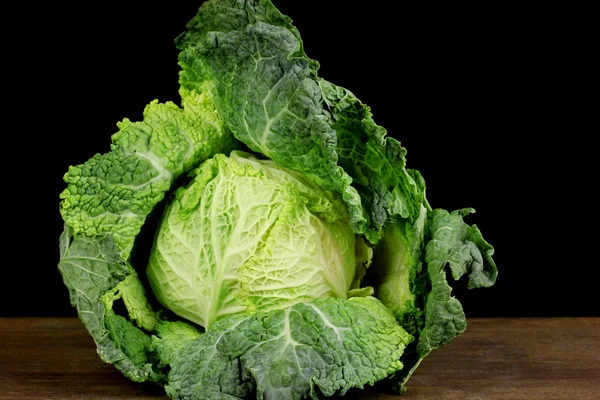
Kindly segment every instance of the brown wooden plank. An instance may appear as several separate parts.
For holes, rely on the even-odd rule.
[[[0,399],[26,400],[57,399],[166,399],[161,390],[152,390],[150,386],[131,382],[112,366],[102,362],[97,353],[92,337],[88,334],[80,320],[75,318],[0,318]]]
[[[545,318],[541,319],[471,319],[465,333],[449,345],[435,352],[425,359],[409,383],[407,397],[411,399],[442,398],[450,400],[457,399],[500,399],[504,400],[521,399],[600,399],[600,318],[592,319]]]
[[[380,393],[375,390],[353,391],[345,397],[352,398],[385,400],[396,399],[410,400],[417,399],[545,399],[600,399],[600,318],[532,318],[504,319],[470,319],[467,332],[446,347],[436,351],[425,359],[409,383],[407,393],[401,397]],[[93,341],[77,318],[0,318],[0,399],[133,399],[167,399],[162,390],[151,385],[134,383],[125,378],[113,367],[102,362],[96,353]]]

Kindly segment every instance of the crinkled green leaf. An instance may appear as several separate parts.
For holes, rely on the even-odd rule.
[[[130,317],[139,326],[147,331],[153,331],[158,321],[156,314],[148,301],[145,289],[140,279],[135,271],[133,271],[125,280],[121,282],[117,288],[119,297],[122,299],[128,311]]]
[[[181,74],[180,82],[183,87],[193,89],[205,85],[206,80],[211,80],[216,108],[235,136],[252,150],[263,154],[282,166],[300,172],[324,188],[341,193],[350,211],[350,223],[357,234],[366,230],[366,217],[363,213],[360,197],[351,183],[352,179],[337,163],[336,134],[330,125],[323,104],[321,91],[316,81],[316,70],[319,65],[304,54],[299,36],[287,17],[282,16],[268,1],[251,0],[247,1],[208,1],[202,5],[196,18],[188,24],[188,31],[179,38]]]
[[[234,349],[237,343],[223,340],[226,335],[232,335],[241,323],[246,320],[249,316],[239,314],[217,321],[211,329],[176,353],[171,352],[163,361],[169,365],[171,369],[168,376],[168,382],[165,388],[167,393],[171,398],[179,400],[192,399],[242,399],[247,398],[255,391],[255,385],[248,372],[241,364],[239,350],[234,354]],[[227,349],[228,345],[231,349]]]
[[[370,227],[372,231],[368,236],[371,241],[376,241],[380,230],[388,220],[405,219],[411,224],[420,217],[422,205],[428,205],[425,199],[425,185],[418,171],[406,169],[406,151],[396,139],[388,137],[386,129],[378,125],[374,121],[369,107],[356,98],[350,91],[320,78],[318,82],[325,102],[331,115],[329,123],[336,130],[338,162],[353,179],[353,185],[359,192],[370,217]]]
[[[423,355],[450,342],[453,338],[463,333],[466,328],[466,318],[459,300],[451,296],[452,288],[448,282],[446,268],[449,268],[454,280],[460,279],[464,275],[468,275],[468,288],[487,287],[494,285],[497,275],[497,269],[493,257],[494,248],[484,240],[478,228],[464,223],[463,216],[475,210],[467,209],[450,213],[441,209],[436,209],[429,214],[429,226],[431,238],[427,244],[425,258],[427,265],[427,271],[431,284],[431,290],[427,297],[425,309],[426,319],[426,325],[419,338],[418,352]]]
[[[416,335],[422,326],[422,309],[424,304],[425,288],[425,279],[418,279],[422,276],[425,247],[425,234],[427,226],[427,209],[422,205],[419,217],[412,222],[403,218],[395,223],[386,224],[383,237],[375,249],[371,271],[368,277],[367,283],[373,285],[375,290],[375,296],[394,313],[399,322],[409,333]]]
[[[64,178],[68,186],[61,194],[60,210],[64,220],[74,231],[75,235],[95,236],[110,232],[124,259],[128,258],[136,237],[149,214],[162,199],[178,176],[188,171],[216,153],[232,150],[232,138],[214,108],[209,92],[201,93],[182,89],[182,109],[171,102],[162,104],[154,101],[145,108],[143,121],[133,123],[127,119],[118,124],[120,130],[112,136],[111,152],[98,154],[82,165],[70,167]]]
[[[227,33],[232,31],[243,30],[248,26],[259,22],[288,29],[295,37],[300,37],[297,29],[293,26],[290,18],[284,15],[268,0],[208,0],[203,3],[200,10],[186,26],[187,30],[177,39],[178,48],[186,48],[190,46],[194,46],[208,34],[215,31]],[[299,54],[303,54],[302,48],[298,48]],[[194,71],[187,71],[187,74],[194,74]]]
[[[301,172],[327,189],[342,193],[350,209],[352,218],[351,223],[357,234],[369,229],[367,237],[374,243],[378,240],[381,229],[386,221],[397,216],[411,220],[418,218],[420,206],[424,201],[424,185],[418,171],[408,171],[405,167],[405,150],[396,139],[386,137],[386,130],[373,121],[369,108],[358,100],[352,93],[317,77],[318,63],[306,56],[298,30],[293,27],[289,18],[279,13],[269,1],[256,0],[252,1],[209,1],[203,4],[198,14],[187,26],[188,30],[178,38],[178,46],[181,50],[180,63],[182,67],[181,85],[193,88],[214,77],[218,77],[215,89],[215,103],[234,134],[254,151],[259,152],[284,166]]]
[[[123,317],[114,314],[105,301],[104,296],[112,291],[131,274],[132,269],[121,257],[110,235],[99,236],[91,238],[80,236],[72,237],[72,230],[67,227],[61,236],[61,257],[58,268],[69,291],[71,304],[76,307],[80,318],[95,341],[98,353],[103,361],[113,364],[127,377],[134,381],[159,381],[164,377],[154,370],[147,354],[151,341],[149,336]]]
[[[403,391],[407,381],[423,359],[432,351],[446,345],[466,330],[467,324],[465,313],[459,300],[451,295],[452,288],[448,273],[449,272],[455,281],[466,275],[468,279],[467,288],[489,287],[495,283],[497,276],[497,269],[493,258],[494,248],[484,240],[478,228],[474,225],[467,225],[462,218],[475,210],[467,209],[450,212],[442,209],[436,209],[428,213],[428,241],[426,246],[424,259],[426,267],[422,272],[418,273],[420,282],[415,287],[420,289],[422,280],[426,278],[428,288],[422,296],[421,303],[425,304],[423,308],[419,307],[415,311],[422,314],[424,324],[417,335],[417,341],[408,348],[403,360],[407,368],[395,377],[398,390]]]
[[[181,351],[186,347],[197,339],[202,333],[196,326],[184,321],[161,321],[155,328],[155,335],[152,336],[152,342],[151,349],[156,355],[159,361],[159,367],[167,366],[172,363],[178,358]]]
[[[130,319],[143,329],[152,330],[158,321],[146,297],[145,289],[133,268],[127,263],[136,238],[147,217],[170,189],[175,179],[217,152],[228,151],[233,147],[233,139],[215,110],[209,92],[199,92],[182,89],[182,108],[170,102],[162,104],[155,101],[146,107],[143,121],[133,122],[126,119],[118,124],[120,130],[112,136],[111,152],[96,155],[82,165],[70,167],[64,178],[68,185],[61,194],[60,210],[67,228],[61,240],[61,257],[59,268],[71,293],[71,302],[77,308],[80,317],[96,341],[103,361],[114,363],[132,380],[142,381],[151,376],[150,364],[141,365],[139,360],[146,359],[150,338],[127,320],[111,315],[112,301],[122,299],[128,311]]]
[[[484,239],[476,226],[468,226],[462,217],[475,210],[467,209],[450,213],[442,209],[428,210],[422,206],[421,216],[413,223],[402,219],[393,224],[386,225],[383,238],[376,248],[367,282],[375,287],[375,294],[395,315],[399,323],[417,339],[406,350],[402,359],[406,367],[394,377],[398,390],[404,390],[403,386],[422,360],[433,350],[446,344],[466,330],[466,318],[460,301],[451,295],[452,288],[448,278],[450,273],[454,280],[458,280],[464,275],[468,276],[468,288],[489,287],[495,283],[497,271],[493,258],[493,248]]]
[[[363,388],[376,382],[401,369],[403,365],[399,360],[406,345],[412,341],[412,337],[397,324],[392,314],[376,299],[369,296],[347,299],[323,299],[308,303],[300,303],[286,309],[246,316],[240,315],[218,321],[208,332],[183,349],[171,364],[167,393],[175,399],[242,398],[255,393],[258,399],[301,399],[309,396],[316,399],[319,392],[329,397],[338,392],[342,395],[352,388]]]

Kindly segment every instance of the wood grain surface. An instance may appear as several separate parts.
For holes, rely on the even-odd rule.
[[[447,346],[434,352],[424,360],[409,382],[408,391],[402,397],[380,392],[375,389],[349,392],[344,398],[377,400],[456,399],[562,399],[572,400],[600,399],[600,318],[562,318],[476,319],[469,319],[467,331]],[[93,341],[79,320],[72,318],[0,318],[0,399],[20,400],[55,399],[127,399],[132,400],[155,399],[167,399],[162,389],[146,384],[134,383],[125,378],[113,367],[102,362],[96,353]]]

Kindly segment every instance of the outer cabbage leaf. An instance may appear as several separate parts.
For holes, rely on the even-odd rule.
[[[422,206],[419,218],[412,222],[402,219],[395,223],[390,223],[385,226],[383,238],[375,249],[371,271],[367,278],[367,283],[373,285],[375,290],[375,296],[392,311],[401,325],[411,334],[417,335],[423,325],[423,311],[425,299],[425,273],[423,268],[425,247],[425,234],[427,227],[427,209]]]
[[[123,317],[116,315],[111,309],[115,291],[119,284],[136,272],[122,258],[110,235],[99,236],[91,238],[80,236],[73,238],[71,229],[67,227],[61,237],[61,257],[58,267],[69,290],[71,304],[77,308],[79,316],[93,338],[97,346],[97,352],[103,361],[112,364],[131,380],[138,382],[147,381],[161,381],[164,377],[154,369],[148,354],[151,341],[150,337]]]
[[[336,130],[338,162],[353,179],[353,186],[357,188],[370,217],[371,230],[367,236],[371,242],[376,242],[381,229],[388,220],[404,219],[411,224],[421,217],[421,210],[423,206],[430,209],[425,197],[425,183],[417,170],[406,170],[406,151],[396,139],[387,136],[386,129],[378,125],[374,121],[369,107],[360,101],[350,91],[321,79],[318,81],[323,97],[331,116],[329,123]]]
[[[209,92],[199,92],[181,89],[182,109],[171,102],[160,104],[156,100],[146,107],[143,121],[133,123],[127,119],[118,124],[119,131],[112,136],[111,152],[96,155],[82,165],[70,167],[64,178],[68,185],[61,195],[60,211],[65,222],[65,231],[61,239],[61,257],[59,268],[71,293],[71,302],[78,310],[79,315],[97,343],[102,360],[113,363],[133,380],[145,380],[151,376],[151,372],[142,361],[146,359],[151,338],[123,317],[115,315],[111,310],[113,300],[122,299],[129,313],[129,318],[142,328],[149,331],[153,330],[157,322],[156,314],[148,302],[143,284],[129,263],[135,240],[147,218],[177,178],[217,152],[230,151],[235,141],[216,112]],[[98,253],[103,257],[111,256],[104,264],[104,271],[98,272],[85,265],[90,260],[98,265]],[[105,280],[101,286],[80,287],[101,278]],[[111,277],[113,273],[120,273],[118,281]],[[106,251],[109,242],[110,252]]]
[[[178,47],[183,48],[193,46],[202,41],[205,36],[212,32],[221,32],[225,33],[242,30],[251,25],[262,23],[284,28],[288,30],[299,39],[299,33],[288,16],[284,15],[268,0],[208,0],[203,3],[200,10],[192,20],[188,22],[186,31],[177,39]],[[200,71],[187,71],[184,75],[196,73]],[[303,56],[303,49],[299,47],[298,54]],[[298,41],[301,47],[302,42]]]
[[[292,27],[289,19],[279,13],[269,1],[251,0],[247,1],[208,1],[202,4],[196,17],[187,25],[188,31],[180,36],[178,43],[181,69],[180,82],[183,87],[193,89],[204,85],[207,80],[211,80],[216,108],[235,136],[252,150],[263,154],[282,166],[299,172],[324,188],[341,193],[350,211],[350,223],[357,234],[366,231],[367,217],[363,212],[360,197],[355,188],[351,186],[352,179],[337,163],[336,134],[328,122],[328,116],[323,108],[321,91],[316,81],[317,63],[305,55],[297,30]]]
[[[451,296],[451,289],[446,276],[446,267],[449,267],[454,280],[458,280],[464,275],[468,276],[468,288],[490,287],[494,284],[497,277],[497,268],[492,257],[494,252],[493,247],[483,239],[481,232],[475,225],[470,226],[464,223],[463,216],[474,211],[473,209],[466,209],[449,213],[445,210],[436,209],[429,216],[429,229],[431,237],[426,247],[425,260],[427,264],[427,272],[431,285],[431,291],[428,295],[425,308],[426,320],[426,326],[419,336],[418,353],[422,357],[431,351],[448,343],[455,337],[463,333],[466,328],[466,318],[460,302],[455,298]]]
[[[172,363],[183,349],[196,340],[202,333],[196,326],[184,321],[162,321],[155,326],[155,335],[152,336],[151,350],[156,356],[159,362],[159,367],[165,367]]]
[[[75,236],[81,234],[89,237],[110,232],[124,259],[128,258],[137,236],[148,215],[163,198],[177,177],[193,168],[216,153],[230,151],[233,146],[233,140],[214,108],[209,92],[199,92],[182,89],[182,109],[171,102],[164,103],[152,102],[145,108],[143,121],[135,122],[126,119],[118,124],[119,131],[112,136],[111,152],[96,155],[82,165],[70,167],[64,178],[68,186],[61,194],[60,210],[64,220],[74,231]]]
[[[188,186],[178,189],[165,210],[146,271],[153,291],[159,301],[173,312],[204,327],[208,327],[217,319],[247,311],[263,311],[285,308],[299,302],[306,302],[318,298],[332,297],[345,298],[353,280],[356,268],[355,247],[355,236],[347,222],[348,218],[345,206],[338,194],[325,191],[299,174],[281,168],[271,161],[257,159],[247,153],[235,151],[228,157],[220,154],[202,164],[195,172],[195,178]]]
[[[405,350],[402,360],[407,367],[394,377],[397,390],[404,391],[404,385],[422,360],[433,350],[450,343],[452,339],[464,332],[466,328],[466,318],[460,301],[451,295],[452,288],[447,278],[447,266],[456,282],[465,274],[468,278],[467,288],[488,287],[494,285],[497,275],[497,269],[493,259],[494,248],[484,240],[478,228],[465,223],[462,217],[475,210],[467,209],[451,212],[441,209],[436,209],[421,215],[426,215],[413,224],[402,220],[385,228],[385,234],[374,256],[369,283],[375,287],[376,296],[395,313],[399,323],[418,339]]]
[[[392,314],[377,299],[370,297],[344,299],[323,299],[308,303],[300,303],[286,309],[251,315],[239,315],[217,321],[208,332],[180,351],[178,355],[170,364],[169,383],[166,387],[167,393],[175,399],[241,399],[255,394],[258,399],[299,399],[309,397],[317,400],[319,392],[328,397],[338,393],[343,395],[351,388],[363,388],[376,382],[401,369],[402,365],[399,359],[406,345],[412,341],[412,337],[397,324]]]
[[[367,238],[374,243],[379,239],[383,225],[390,218],[400,217],[412,220],[419,217],[420,206],[424,201],[424,185],[418,171],[408,171],[405,167],[405,150],[396,139],[386,137],[386,130],[374,123],[369,108],[348,91],[317,77],[318,63],[306,56],[300,35],[289,18],[281,14],[268,0],[224,1],[209,0],[202,5],[198,13],[177,41],[182,69],[180,82],[185,87],[194,88],[215,77],[214,94],[215,104],[235,136],[252,150],[263,154],[283,166],[300,172],[325,188],[341,193],[350,210],[351,225],[356,233],[367,233]]]

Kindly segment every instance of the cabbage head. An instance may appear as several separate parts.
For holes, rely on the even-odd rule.
[[[176,190],[164,213],[146,271],[154,294],[163,305],[180,316],[207,328],[217,319],[249,311],[267,311],[289,307],[296,303],[332,297],[345,299],[355,275],[355,235],[349,226],[346,207],[339,195],[322,189],[299,174],[280,167],[270,160],[260,160],[247,153],[233,151],[229,157],[219,154],[201,164],[193,173],[193,179],[189,184]]]

